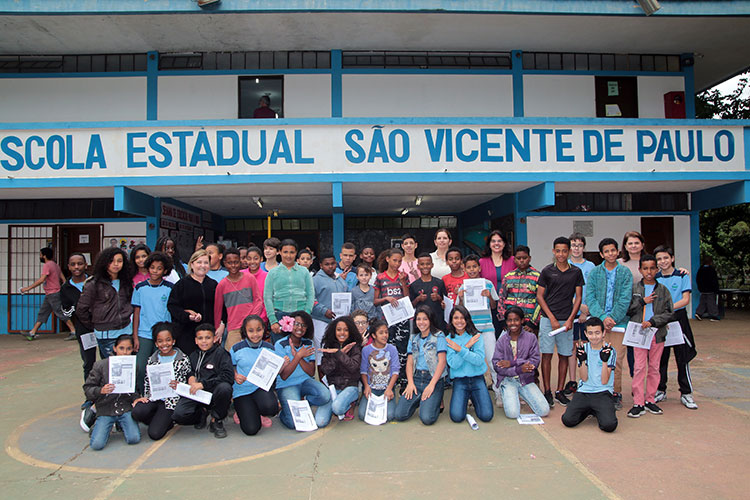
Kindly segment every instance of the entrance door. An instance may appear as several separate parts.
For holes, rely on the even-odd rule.
[[[73,253],[80,253],[84,254],[87,264],[87,273],[90,275],[93,269],[93,264],[101,248],[102,234],[102,224],[94,224],[92,225],[80,225],[58,226],[59,242],[58,241],[59,255],[59,263],[67,277],[67,261],[69,256]]]
[[[653,254],[653,250],[660,245],[667,245],[674,250],[674,221],[673,217],[641,217],[641,233],[644,237],[646,243],[645,248],[646,253]]]

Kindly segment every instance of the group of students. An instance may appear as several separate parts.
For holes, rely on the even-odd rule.
[[[202,244],[183,265],[171,238],[161,238],[154,253],[140,245],[127,256],[121,249],[107,248],[98,255],[92,278],[86,278],[84,257],[76,253],[69,258],[70,286],[76,291],[66,309],[78,335],[94,331],[102,360],[94,365],[95,349],[82,350],[85,382],[81,426],[91,432],[91,448],[103,448],[114,425],[122,429],[128,444],[139,440],[137,421],[147,425],[150,438],[161,439],[174,423],[207,427],[219,438],[227,436],[223,423],[233,405],[235,421],[246,435],[254,435],[278,413],[283,426],[295,428],[288,401],[306,399],[314,408],[317,427],[327,426],[333,414],[344,420],[364,417],[369,395],[386,395],[388,420],[406,421],[419,409],[420,421],[430,426],[443,410],[443,390],[453,387],[448,411],[453,422],[464,421],[470,401],[479,420],[490,421],[494,414],[491,393],[508,418],[518,418],[522,399],[536,415],[547,416],[555,403],[567,407],[562,422],[571,427],[592,413],[603,430],[614,431],[621,402],[622,359],[629,359],[633,380],[631,417],[662,412],[656,404],[666,396],[668,349],[662,349],[668,321],[679,320],[688,343],[674,347],[682,404],[695,410],[688,364],[696,352],[684,307],[689,300],[690,280],[686,272],[673,269],[673,250],[660,246],[653,256],[643,254],[643,237],[637,233],[626,233],[622,259],[616,241],[608,237],[598,244],[603,263],[598,266],[582,258],[586,238],[578,234],[553,240],[553,263],[538,272],[532,267],[529,247],[517,246],[512,257],[503,235],[495,230],[489,235],[486,256],[462,255],[445,228],[435,234],[436,252],[417,253],[416,237],[404,235],[401,248],[386,249],[376,260],[374,248],[363,249],[356,264],[356,246],[344,243],[338,261],[330,253],[319,256],[317,273],[309,271],[314,257],[291,240],[267,239],[263,248],[225,249],[216,243]],[[202,389],[213,393],[209,406],[181,396],[152,401],[146,365],[172,362],[176,383],[189,383],[192,393]],[[136,394],[114,394],[107,380],[109,355],[137,355]],[[285,359],[274,386],[266,392],[245,379],[262,349],[271,350]],[[626,349],[616,328],[631,320],[658,329],[650,349]],[[415,308],[414,318],[389,326],[384,322],[381,307],[408,296]],[[484,308],[470,311],[464,305],[465,279],[484,279]],[[333,314],[332,294],[351,291],[353,312],[343,317]],[[550,390],[551,360],[556,348],[559,358],[557,392]],[[453,305],[445,322],[446,296]],[[543,390],[538,385],[540,367]]]

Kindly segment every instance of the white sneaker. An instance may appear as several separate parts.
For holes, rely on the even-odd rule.
[[[681,397],[681,402],[686,408],[696,410],[694,409],[698,409],[698,405],[695,402],[692,396],[692,394],[683,394]]]
[[[665,391],[657,391],[655,395],[655,402],[657,403],[663,401],[667,399],[667,396]]]

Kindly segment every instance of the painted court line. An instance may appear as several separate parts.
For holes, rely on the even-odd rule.
[[[533,427],[568,461],[603,493],[609,500],[622,500],[618,495],[602,481],[590,470],[571,452],[558,443],[541,425],[534,425]]]

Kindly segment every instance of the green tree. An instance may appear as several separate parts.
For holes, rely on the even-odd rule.
[[[750,119],[750,92],[745,96],[745,92],[748,85],[748,78],[745,76],[739,80],[737,86],[732,93],[725,95],[715,88],[706,90],[696,95],[695,100],[696,118],[705,119]]]

